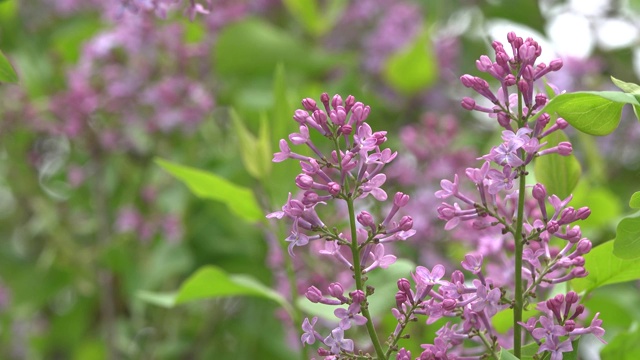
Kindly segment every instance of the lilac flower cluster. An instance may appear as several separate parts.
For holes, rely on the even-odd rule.
[[[538,113],[549,100],[544,93],[535,93],[535,82],[551,71],[562,68],[562,60],[554,60],[548,65],[535,63],[542,49],[532,38],[525,40],[509,32],[508,37],[513,55],[509,56],[501,43],[494,40],[495,62],[483,55],[476,63],[478,69],[491,75],[501,83],[496,94],[484,79],[470,75],[461,76],[463,86],[471,88],[491,103],[491,107],[478,105],[474,99],[466,96],[462,101],[462,108],[483,112],[496,117],[498,122],[504,129],[501,143],[479,159],[485,161],[480,168],[468,168],[465,174],[475,187],[475,196],[462,189],[459,177],[441,182],[441,189],[434,194],[441,199],[456,199],[453,203],[444,202],[438,208],[439,217],[446,222],[445,229],[453,229],[463,221],[471,221],[476,230],[500,228],[502,241],[510,242],[515,258],[507,263],[514,268],[513,280],[508,289],[503,287],[503,296],[513,304],[517,320],[513,346],[519,347],[521,340],[518,317],[532,299],[544,294],[546,289],[555,284],[586,276],[583,255],[591,251],[591,242],[583,237],[576,221],[586,219],[591,213],[587,207],[576,209],[569,205],[572,195],[563,200],[553,194],[549,195],[542,183],[535,184],[528,193],[526,189],[527,166],[537,157],[552,154],[567,156],[572,153],[572,145],[565,141],[543,150],[545,136],[568,127],[567,122],[559,118],[550,126],[551,116],[546,113]],[[540,351],[551,351],[553,358],[561,358],[558,352],[571,351],[571,347],[559,342],[559,337],[540,337],[538,330],[534,338],[541,344]],[[551,317],[538,320],[547,327]],[[527,323],[530,328],[539,321],[534,318]],[[579,300],[573,293],[570,298],[573,304]],[[593,326],[584,332],[599,332]],[[554,332],[555,335],[569,336],[571,334]],[[554,211],[548,213],[548,203]],[[566,315],[557,321],[565,321]]]
[[[383,170],[398,154],[380,146],[387,140],[385,131],[374,132],[366,121],[370,111],[369,107],[349,96],[343,100],[338,94],[331,98],[325,93],[321,95],[322,110],[312,98],[302,100],[303,109],[297,110],[293,118],[299,125],[299,132],[290,134],[289,141],[295,145],[306,145],[311,156],[292,151],[285,139],[280,140],[280,151],[274,154],[274,163],[292,159],[299,161],[303,172],[295,178],[295,184],[302,192],[300,199],[290,195],[282,210],[269,214],[268,218],[288,218],[292,220],[292,226],[287,240],[290,255],[294,256],[294,248],[307,245],[311,242],[324,240],[324,249],[319,252],[334,259],[353,272],[356,288],[348,297],[344,295],[343,285],[337,282],[329,285],[327,291],[331,298],[325,296],[320,289],[312,286],[306,291],[306,297],[312,302],[336,306],[349,305],[345,308],[337,308],[334,313],[339,320],[338,326],[326,337],[322,337],[314,328],[316,321],[305,319],[303,326],[305,333],[302,337],[303,343],[311,344],[318,340],[327,347],[319,349],[319,354],[328,356],[354,352],[353,341],[344,338],[344,331],[354,326],[366,325],[377,353],[382,354],[368,311],[367,293],[364,286],[366,279],[363,275],[377,268],[386,268],[395,262],[396,257],[385,252],[385,244],[405,240],[414,234],[412,217],[406,215],[395,221],[398,211],[408,203],[409,196],[400,192],[394,194],[392,207],[382,221],[376,222],[372,214],[365,210],[355,213],[354,201],[367,199],[369,195],[377,201],[385,201],[388,195],[381,187],[387,180]],[[345,234],[325,224],[316,210],[317,205],[325,205],[334,200],[346,201],[349,215],[349,233]],[[314,129],[333,144],[333,151],[326,153],[314,143],[310,133]]]

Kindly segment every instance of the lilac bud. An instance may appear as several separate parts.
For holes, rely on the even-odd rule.
[[[395,295],[396,306],[398,310],[402,311],[402,305],[407,301],[407,297],[405,292],[402,291],[398,291]]]
[[[343,101],[341,96],[338,94],[336,94],[332,99],[331,104],[333,108],[333,109],[337,109],[338,106],[342,106],[343,105]]]
[[[363,291],[361,290],[358,290],[351,292],[350,295],[354,303],[360,304],[361,303],[365,300],[365,295]]]
[[[579,226],[575,226],[567,230],[566,235],[568,241],[572,243],[576,243],[580,240],[581,236],[581,230]]]
[[[293,119],[297,122],[301,124],[301,125],[306,123],[306,120],[309,116],[309,114],[305,111],[301,109],[299,109],[294,112],[294,114]]]
[[[444,301],[443,299],[442,305],[443,309],[447,311],[451,311],[455,309],[457,305],[457,301],[454,299],[445,299]]]
[[[572,261],[572,265],[580,267],[583,267],[585,263],[585,261],[584,257],[580,256],[576,256]]]
[[[578,267],[576,267],[571,270],[571,275],[575,277],[576,278],[582,278],[587,276],[588,274],[588,272],[584,267],[580,266]]]
[[[571,143],[567,142],[560,142],[558,145],[558,154],[562,156],[567,156],[571,154],[572,152],[572,147]]]
[[[475,83],[474,78],[472,75],[466,74],[460,77],[461,84],[462,83],[465,87],[469,88],[471,88],[473,87]]]
[[[591,241],[586,238],[582,238],[578,243],[576,249],[576,253],[580,255],[583,255],[589,253],[592,248],[592,244]]]
[[[345,101],[345,109],[348,113],[351,109],[355,104],[355,97],[352,95],[348,95],[348,96]]]
[[[316,122],[317,123],[322,126],[325,126],[327,122],[327,117],[326,113],[320,110],[317,110],[313,112],[313,118]]]
[[[332,283],[328,286],[328,291],[330,295],[336,298],[340,299],[344,298],[344,290],[340,283],[336,282]]]
[[[312,175],[317,173],[320,169],[320,167],[318,163],[314,158],[309,159],[309,162],[301,161],[300,160],[300,165],[303,172],[308,175]]]
[[[472,98],[468,97],[464,97],[462,101],[461,100],[461,105],[464,109],[468,110],[472,110],[475,108],[476,104],[476,103]]]
[[[411,216],[403,216],[401,219],[399,224],[398,227],[401,231],[408,231],[412,229],[413,225],[413,220]]]
[[[516,41],[517,37],[515,33],[515,32],[512,31],[507,34],[507,38],[509,43],[512,43]]]
[[[310,287],[309,287],[305,294],[308,300],[312,302],[312,303],[316,303],[320,302],[323,298],[323,296],[321,292],[317,287],[313,286],[312,286]]]
[[[309,190],[313,187],[314,181],[312,177],[306,174],[300,174],[296,177],[295,182],[296,186],[303,190]]]
[[[570,291],[566,294],[565,298],[565,302],[569,305],[576,303],[579,301],[579,297],[576,292],[572,291]]]
[[[338,134],[350,135],[352,133],[353,129],[353,128],[351,125],[347,124],[342,126],[341,126],[338,131]]]
[[[591,212],[591,210],[587,207],[582,207],[576,211],[576,218],[581,220],[585,220],[586,219],[590,216]]]
[[[335,196],[339,194],[341,190],[341,185],[335,182],[329,182],[327,185],[329,186],[329,190],[328,190],[331,195]]]
[[[560,217],[558,223],[563,224],[567,224],[572,222],[575,221],[576,217],[575,218],[576,213],[575,209],[572,207],[567,207],[561,212]]]
[[[407,195],[401,192],[397,192],[394,196],[393,204],[398,207],[401,208],[407,205],[408,202],[410,198],[409,195]]]
[[[547,102],[548,101],[548,97],[544,94],[540,93],[535,96],[535,104],[536,108],[540,108],[544,106]],[[549,115],[545,113],[541,115],[541,117],[546,114],[547,116],[548,118],[549,116]]]
[[[411,352],[403,348],[399,350],[396,356],[396,360],[410,360],[412,359]]]
[[[319,348],[318,348],[317,352],[319,356],[327,357],[333,355],[331,354],[333,353],[328,350],[321,347]]]
[[[571,317],[570,320],[572,320],[576,318],[581,315],[584,311],[585,309],[584,305],[580,304],[578,305],[577,305],[574,313]]]
[[[560,129],[565,129],[569,125],[567,121],[562,118],[558,118],[555,123],[558,127]]]
[[[451,278],[451,282],[455,284],[459,283],[464,284],[465,278],[463,273],[459,270],[456,270],[452,273]]]
[[[521,93],[525,94],[529,92],[529,85],[527,81],[523,79],[521,79],[518,83],[518,88]]]
[[[499,112],[497,115],[497,118],[499,125],[503,127],[508,129],[510,126],[511,120],[507,114],[503,112]]]
[[[317,105],[315,100],[310,98],[306,98],[302,100],[302,104],[305,109],[309,111],[313,111],[317,110]]]
[[[534,71],[532,66],[530,65],[526,65],[522,72],[522,78],[528,82],[529,82],[533,81],[534,77]]]
[[[397,285],[399,290],[406,293],[410,293],[411,291],[411,285],[408,279],[404,278],[402,278],[397,281]]]
[[[362,225],[366,227],[370,227],[375,229],[376,225],[374,221],[373,217],[370,213],[366,211],[363,211],[358,214],[356,218],[358,222]]]
[[[563,63],[562,59],[554,59],[549,63],[549,67],[550,67],[552,71],[556,71],[562,68],[563,64]]]
[[[574,320],[566,320],[564,326],[565,331],[570,332],[571,332],[576,328],[576,324]]]
[[[302,202],[305,205],[311,205],[316,204],[319,202],[319,198],[318,194],[313,191],[309,190],[304,192],[304,196]]]
[[[540,201],[544,201],[544,200],[547,195],[546,189],[544,185],[540,183],[537,183],[537,184],[533,186],[532,193],[533,196],[536,200]]]
[[[328,93],[324,92],[323,94],[322,92],[320,99],[324,106],[327,112],[328,110],[329,112],[329,97]]]
[[[548,233],[552,234],[556,233],[559,229],[560,226],[557,221],[552,220],[547,223],[547,227],[546,229]]]
[[[504,79],[503,81],[504,85],[508,86],[512,86],[516,84],[516,77],[512,74],[508,74]]]

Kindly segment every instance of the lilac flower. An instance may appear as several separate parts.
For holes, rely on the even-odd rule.
[[[301,341],[303,345],[307,344],[311,345],[315,343],[316,339],[321,339],[320,334],[316,331],[315,331],[314,327],[318,319],[317,317],[313,317],[310,323],[309,318],[305,318],[302,325],[302,328],[304,332],[301,337]]]
[[[361,197],[365,197],[370,194],[378,201],[383,201],[387,199],[387,195],[385,191],[380,188],[386,181],[386,175],[382,174],[377,174],[371,179],[363,184],[361,190],[362,188],[363,193]]]
[[[344,330],[339,327],[332,330],[330,335],[324,339],[324,344],[331,347],[331,353],[336,355],[340,354],[341,350],[348,352],[353,352],[354,348],[354,344],[353,340],[344,338]]]
[[[550,338],[540,346],[538,353],[541,353],[545,351],[549,351],[551,355],[550,360],[563,360],[563,354],[561,353],[574,351],[570,339],[564,341],[560,341],[558,337],[555,336]]]
[[[335,316],[340,319],[339,327],[343,330],[346,330],[350,328],[353,322],[355,325],[360,326],[366,324],[367,320],[365,317],[359,314],[361,310],[360,303],[353,302],[347,309],[339,308],[334,311]]]
[[[385,255],[384,245],[379,243],[375,245],[374,250],[370,254],[373,260],[373,263],[363,270],[363,273],[366,273],[378,267],[385,269],[396,261],[396,256],[392,255]]]
[[[508,165],[504,167],[502,172],[494,169],[489,170],[486,177],[490,180],[490,184],[488,190],[489,194],[495,195],[502,191],[509,190],[513,189],[513,181],[518,172],[512,171],[512,167]]]

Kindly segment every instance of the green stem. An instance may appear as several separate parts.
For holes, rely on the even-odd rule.
[[[365,299],[361,308],[362,314],[367,320],[366,327],[378,358],[378,360],[387,360],[379,339],[376,333],[372,320],[372,318],[368,310],[367,293],[364,288],[364,284],[362,278],[362,271],[360,261],[360,252],[358,246],[355,211],[352,198],[349,195],[346,200],[348,206],[349,218],[351,230],[351,243],[350,247],[352,252],[353,258],[354,277],[356,284],[356,289],[362,291],[365,295]]]
[[[517,358],[521,358],[522,334],[521,325],[518,323],[522,321],[523,305],[523,294],[522,271],[522,259],[523,251],[522,232],[524,220],[524,211],[525,193],[526,177],[525,172],[523,169],[520,173],[519,195],[517,217],[516,230],[514,234],[515,250],[515,288],[514,311],[514,333],[513,337],[514,343],[514,354]]]
[[[480,332],[478,335],[481,339],[484,344],[490,352],[492,357],[496,360],[500,360],[500,356],[495,352],[495,350],[492,345],[488,340],[484,334]]]

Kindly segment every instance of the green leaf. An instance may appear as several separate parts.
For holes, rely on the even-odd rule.
[[[640,209],[640,190],[639,192],[635,192],[631,197],[629,202],[629,206],[632,208],[636,209]]]
[[[376,289],[374,295],[368,298],[370,311],[372,317],[377,318],[381,317],[388,312],[395,304],[395,295],[397,291],[397,281],[401,278],[409,278],[411,271],[415,270],[416,265],[412,262],[406,259],[399,259],[386,269],[376,269],[367,274],[368,278],[367,285],[371,285]]]
[[[424,31],[416,39],[403,50],[389,57],[383,70],[383,78],[392,88],[401,93],[408,95],[414,94],[432,85],[437,78],[437,68],[428,32]]]
[[[640,342],[637,340],[640,339],[640,328],[630,332],[623,332],[619,334],[603,348],[600,355],[602,360],[633,360],[640,359]]]
[[[493,317],[491,318],[491,322],[497,332],[505,333],[513,327],[513,309],[506,309],[499,312]],[[525,321],[529,318],[539,313],[539,312],[532,307],[529,310],[523,311],[523,315],[522,317]]]
[[[549,102],[541,112],[556,113],[577,129],[588,134],[601,136],[606,135],[614,131],[619,125],[622,109],[625,103],[637,103],[637,100],[631,95],[619,92],[576,92],[561,94],[555,97]]]
[[[519,360],[516,356],[511,353],[510,351],[502,350],[500,353],[500,360]]]
[[[260,119],[260,139],[256,138],[246,127],[237,112],[231,109],[230,114],[239,142],[239,151],[241,155],[244,166],[251,176],[257,179],[266,179],[270,172],[271,168],[271,153],[269,132],[266,115],[262,115]]]
[[[573,154],[566,156],[562,156],[558,154],[550,154],[539,157],[534,162],[535,176],[538,182],[544,184],[549,194],[554,194],[562,198],[566,198],[575,188],[581,175],[581,168],[580,164]],[[563,141],[568,141],[567,136],[561,131],[557,131],[546,137],[548,144],[542,148],[549,148],[557,145]]]
[[[626,93],[632,94],[639,103],[640,101],[640,85],[634,83],[630,83],[617,79],[612,76],[611,78],[614,84],[619,88]],[[640,105],[633,104],[633,109],[636,117],[640,122]]]
[[[629,260],[640,258],[640,214],[636,214],[635,216],[627,217],[621,220],[618,225],[616,231],[616,237],[614,240],[613,254],[622,259]]]
[[[571,286],[575,291],[589,293],[595,289],[606,285],[640,279],[640,259],[630,260],[624,260],[617,257],[613,254],[613,241],[609,241],[592,249],[590,253],[584,255],[585,263],[585,267],[588,272],[587,277],[571,280]]]
[[[271,112],[270,113],[271,135],[272,133],[274,143],[280,139],[284,138],[296,128],[293,125],[292,117],[295,109],[290,104],[287,97],[287,90],[288,86],[287,81],[284,64],[280,63],[276,67],[272,83],[274,98],[274,104]]]
[[[588,206],[591,210],[591,215],[586,219],[579,222],[581,229],[600,229],[607,228],[617,222],[622,213],[622,205],[617,196],[607,187],[600,187],[592,186],[586,181],[581,181],[573,192],[572,207],[577,208]]]
[[[274,301],[280,305],[291,314],[292,310],[291,306],[284,297],[261,283],[250,276],[239,274],[229,274],[217,267],[208,265],[199,269],[184,282],[177,293],[157,293],[142,291],[138,293],[138,298],[156,305],[167,307],[171,307],[193,301],[200,300],[234,296],[250,296],[268,299]]]
[[[253,222],[264,220],[264,215],[252,191],[251,190],[237,185],[217,175],[193,168],[173,163],[160,158],[156,158],[155,162],[166,171],[184,183],[198,197],[216,200],[225,203],[236,215],[245,220]]]
[[[0,83],[18,83],[18,77],[13,67],[4,54],[0,50]]]
[[[347,2],[343,0],[332,0],[326,1],[326,11],[321,12],[318,5],[318,0],[283,0],[284,6],[304,27],[308,32],[315,36],[320,36],[330,30],[338,19]]]

